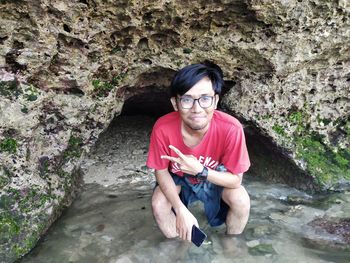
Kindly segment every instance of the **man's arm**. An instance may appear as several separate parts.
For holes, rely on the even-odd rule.
[[[164,169],[165,170],[156,170],[155,173],[156,179],[162,192],[171,204],[175,211],[176,215],[176,230],[180,238],[186,240],[191,241],[192,226],[195,225],[198,227],[198,223],[197,220],[181,201],[178,194],[177,188],[168,170]]]
[[[191,155],[186,155],[182,154],[180,150],[170,144],[169,148],[170,148],[180,157],[162,156],[160,157],[178,164],[182,172],[193,175],[195,175],[202,172],[204,166],[199,162],[195,156]],[[229,172],[225,172],[208,169],[208,176],[207,180],[215,184],[228,188],[239,188],[241,184],[243,174],[236,175]]]
[[[208,168],[208,176],[207,180],[214,184],[222,186],[228,188],[239,188],[241,185],[243,175],[242,173],[237,175],[233,174],[229,172],[218,171],[214,170]]]

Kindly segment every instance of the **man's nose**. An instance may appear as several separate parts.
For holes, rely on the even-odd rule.
[[[202,108],[199,104],[199,100],[195,100],[193,105],[191,109],[193,113],[194,112],[199,112],[203,109]]]

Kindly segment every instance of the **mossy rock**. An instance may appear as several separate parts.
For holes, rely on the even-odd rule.
[[[322,190],[329,190],[336,184],[343,179],[350,180],[350,149],[332,149],[324,143],[322,137],[315,134],[309,134],[302,137],[296,138],[296,148],[297,158],[305,162],[307,171],[314,177]]]
[[[249,254],[253,255],[254,256],[260,256],[267,255],[276,254],[276,252],[273,247],[272,244],[259,244],[259,245],[252,247],[249,248]]]
[[[73,192],[72,187],[66,190],[66,197],[58,197],[51,193],[50,189],[43,189],[35,185],[30,188],[22,189],[19,190],[7,187],[6,194],[1,195],[0,200],[0,258],[6,262],[13,262],[27,253],[33,248],[43,234],[53,221],[61,212],[72,199]],[[53,213],[47,213],[47,205],[54,203],[58,201],[62,204],[55,207]],[[74,181],[71,178],[71,185]]]
[[[18,212],[11,212],[2,211],[0,214],[0,258],[5,261],[1,262],[12,262],[18,258],[29,252],[35,245],[39,239],[41,234],[43,233],[44,227],[43,221],[39,222],[39,220],[43,220],[43,218],[27,218],[22,215]]]

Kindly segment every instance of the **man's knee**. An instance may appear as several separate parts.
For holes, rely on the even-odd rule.
[[[241,187],[235,189],[225,188],[223,191],[222,197],[224,201],[228,204],[231,209],[245,211],[249,211],[250,209],[250,198],[247,192],[243,186],[239,186]]]

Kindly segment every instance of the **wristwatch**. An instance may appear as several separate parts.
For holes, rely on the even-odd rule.
[[[208,168],[204,166],[203,165],[203,169],[200,173],[196,174],[196,177],[201,181],[206,181],[208,176]]]

